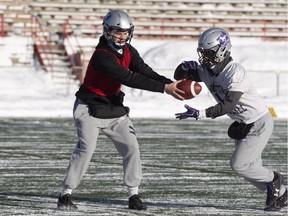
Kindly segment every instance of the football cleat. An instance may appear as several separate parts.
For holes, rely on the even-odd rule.
[[[143,203],[138,194],[136,194],[132,196],[129,199],[129,209],[144,210],[148,209],[146,208],[148,207],[144,204]]]
[[[60,210],[70,211],[72,210],[76,210],[79,208],[74,204],[73,203],[71,199],[71,195],[70,194],[66,194],[62,196],[61,195],[59,196],[57,204],[57,208]]]
[[[272,204],[272,205],[265,208],[264,211],[279,211],[280,209],[288,206],[287,197],[287,188],[285,192],[285,193],[276,200],[276,202]]]
[[[280,173],[274,172],[274,178],[272,182],[266,183],[267,187],[267,194],[266,205],[269,206],[270,206],[278,199],[280,191],[280,188],[284,181],[284,178]]]

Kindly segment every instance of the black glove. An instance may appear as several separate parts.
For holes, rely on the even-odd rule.
[[[195,61],[183,61],[182,64],[182,69],[187,71],[188,70],[196,70],[198,69],[200,65]]]

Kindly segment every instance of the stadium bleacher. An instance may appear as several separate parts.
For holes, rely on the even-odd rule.
[[[207,0],[203,1],[191,0],[130,0],[126,1],[114,0],[110,1],[98,0],[52,0],[48,1],[40,0],[2,0],[0,4],[0,15],[4,17],[2,22],[3,30],[7,34],[13,32],[15,26],[22,27],[18,24],[23,22],[23,28],[21,33],[29,34],[30,18],[31,14],[37,15],[43,26],[50,32],[59,32],[63,31],[63,25],[69,19],[70,24],[76,28],[84,36],[99,35],[102,31],[101,25],[103,17],[109,10],[116,9],[122,9],[128,12],[133,19],[135,26],[135,37],[148,38],[171,38],[176,39],[197,37],[201,31],[209,27],[214,26],[225,27],[233,36],[256,37],[261,37],[267,39],[285,40],[287,37],[287,0],[281,0]]]

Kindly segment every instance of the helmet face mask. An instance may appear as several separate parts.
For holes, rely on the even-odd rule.
[[[121,49],[124,45],[125,47],[126,42],[128,42],[129,38],[131,34],[130,35],[129,31],[126,31],[114,29],[115,30],[112,30],[110,35],[111,35],[113,43],[113,46],[118,49]]]
[[[204,65],[209,68],[218,63],[216,60],[217,60],[216,54],[217,56],[217,51],[218,51],[220,47],[218,44],[210,49],[206,49],[206,50],[201,47],[199,47],[198,46],[197,51],[199,58],[199,63],[202,65]]]
[[[131,19],[127,13],[121,10],[115,10],[111,11],[104,17],[102,25],[103,25],[103,36],[105,37],[109,44],[112,44],[115,48],[119,49],[123,47],[126,43],[130,43],[131,40],[133,36],[134,26]],[[113,35],[117,32],[125,32],[129,33],[124,43],[118,43],[114,41],[118,39]]]
[[[197,52],[199,56],[199,63],[204,66],[210,68],[217,64],[222,62],[229,55],[231,47],[231,43],[229,35],[224,29],[220,28],[210,28],[202,33],[199,38]]]

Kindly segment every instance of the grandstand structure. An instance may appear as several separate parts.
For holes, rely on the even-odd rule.
[[[134,37],[145,39],[194,39],[198,37],[199,33],[209,27],[222,27],[228,30],[232,36],[243,37],[255,37],[267,40],[287,40],[288,27],[287,12],[288,0],[176,0],[108,0],[110,1],[100,0],[1,0],[0,5],[0,36],[4,36],[14,34],[24,35],[33,37],[36,45],[35,50],[41,63],[47,67],[47,61],[50,69],[54,64],[50,65],[54,60],[50,58],[53,56],[59,61],[58,57],[61,52],[63,62],[73,68],[72,73],[81,80],[77,74],[81,73],[79,66],[84,63],[79,58],[82,52],[79,46],[74,53],[70,54],[63,44],[59,44],[60,39],[67,38],[71,36],[82,37],[98,37],[102,32],[102,23],[103,17],[109,10],[120,9],[127,11],[132,18],[135,26]],[[75,63],[75,52],[77,59],[77,63]],[[43,53],[47,54],[43,58]]]
[[[109,10],[116,9],[122,9],[128,12],[132,18],[136,27],[135,32],[135,37],[150,38],[170,38],[177,39],[197,37],[201,31],[212,26],[220,26],[226,28],[233,36],[258,37],[269,39],[285,39],[287,35],[287,0],[196,0],[125,0],[127,1],[115,0],[108,1],[100,0],[52,0],[48,1],[40,0],[1,0],[0,6],[1,24],[1,35],[8,34],[16,30],[29,34],[29,20],[32,15],[37,15],[42,25],[50,32],[63,32],[64,24],[68,19],[78,32],[85,36],[101,34],[102,28],[101,24],[103,17]]]

